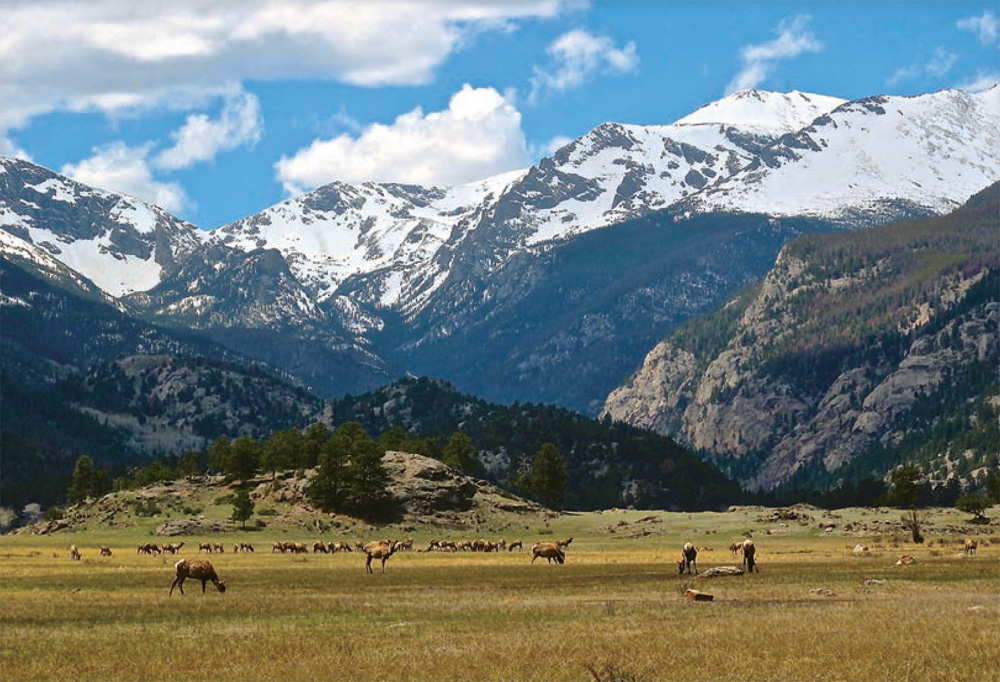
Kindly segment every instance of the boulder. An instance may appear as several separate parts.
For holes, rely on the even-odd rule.
[[[698,577],[703,578],[711,578],[729,576],[744,575],[744,570],[735,566],[716,566],[708,569],[702,572]]]
[[[472,508],[474,498],[478,489],[473,479],[432,458],[401,452],[387,451],[381,461],[392,481],[388,490],[401,504],[405,512],[422,515],[446,511],[466,511]]]

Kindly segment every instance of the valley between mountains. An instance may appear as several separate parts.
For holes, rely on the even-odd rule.
[[[205,447],[216,436],[263,438],[275,430],[356,419],[374,436],[397,425],[422,438],[479,428],[479,456],[491,481],[507,483],[540,442],[511,447],[516,429],[532,428],[562,447],[572,479],[590,494],[573,499],[583,509],[641,499],[649,503],[710,505],[719,491],[831,490],[882,475],[901,462],[918,464],[929,485],[975,488],[997,467],[1000,352],[1000,85],[977,94],[948,90],[912,97],[875,96],[852,101],[801,92],[739,91],[668,125],[603,124],[529,168],[467,185],[446,187],[334,182],[228,225],[204,230],[137,199],[90,187],[26,161],[0,158],[0,336],[3,377],[4,498],[27,502],[27,491],[54,502],[80,453],[113,468]],[[662,439],[629,459],[614,443],[641,442],[640,428]],[[46,485],[40,471],[57,471]]]

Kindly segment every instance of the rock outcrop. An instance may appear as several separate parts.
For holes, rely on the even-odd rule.
[[[890,447],[926,425],[912,414],[919,405],[938,405],[937,418],[948,418],[965,403],[980,401],[989,409],[988,393],[1000,366],[1000,302],[997,297],[1000,256],[997,245],[996,184],[952,216],[827,237],[804,239],[785,248],[755,294],[744,297],[742,314],[723,332],[707,322],[702,327],[725,337],[714,345],[680,332],[659,343],[628,382],[609,395],[604,410],[610,417],[672,436],[709,455],[752,489],[772,489],[805,467],[820,465],[830,473],[876,445]]]

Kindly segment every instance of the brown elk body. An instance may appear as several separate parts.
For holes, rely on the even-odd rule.
[[[224,593],[226,589],[225,582],[220,580],[210,561],[204,560],[189,561],[181,558],[175,565],[175,577],[170,589],[169,595],[171,595],[175,586],[180,589],[180,593],[184,595],[183,584],[188,577],[201,581],[203,594],[206,589],[206,583],[211,581],[220,593]]]
[[[371,565],[372,559],[381,559],[383,575],[385,571],[385,562],[396,551],[396,543],[385,541],[378,541],[365,544],[362,549],[366,555],[366,561],[365,565],[366,573],[374,573]]]
[[[977,553],[978,545],[978,541],[974,539],[968,539],[965,541],[964,550],[966,556],[973,556]]]
[[[81,560],[81,554],[76,544],[72,544],[70,548],[70,558],[73,560]]]
[[[755,559],[755,553],[756,549],[752,540],[747,539],[743,543],[742,552],[743,550],[743,563],[745,564],[747,573],[751,573],[755,571],[759,573],[759,569],[757,566]]]
[[[554,560],[558,564],[563,564],[565,561],[565,554],[558,544],[549,542],[548,543],[536,542],[531,549],[532,554],[531,565],[538,557],[545,558],[549,564]]]
[[[683,574],[685,571],[690,574],[692,566],[694,567],[694,573],[697,574],[698,570],[696,564],[696,559],[698,551],[693,544],[689,542],[684,544],[680,560],[678,562],[679,573]]]

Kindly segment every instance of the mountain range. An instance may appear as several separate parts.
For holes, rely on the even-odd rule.
[[[387,183],[331,183],[233,223],[205,231],[138,199],[88,186],[26,161],[0,157],[0,258],[3,367],[8,376],[41,384],[130,354],[198,354],[219,362],[253,363],[326,399],[372,390],[406,374],[435,376],[488,401],[552,403],[592,416],[613,408],[606,398],[642,365],[649,351],[688,321],[712,312],[770,272],[787,242],[805,235],[840,233],[948,214],[1000,176],[1000,85],[978,94],[949,90],[912,97],[875,96],[851,101],[816,94],[744,90],[707,105],[668,125],[602,124],[529,168],[461,186],[432,187]],[[746,456],[747,467],[725,465],[746,484],[767,487],[788,479],[798,468],[765,476],[756,470],[766,438],[743,450],[725,450],[672,413],[641,424],[676,434],[711,456]]]

